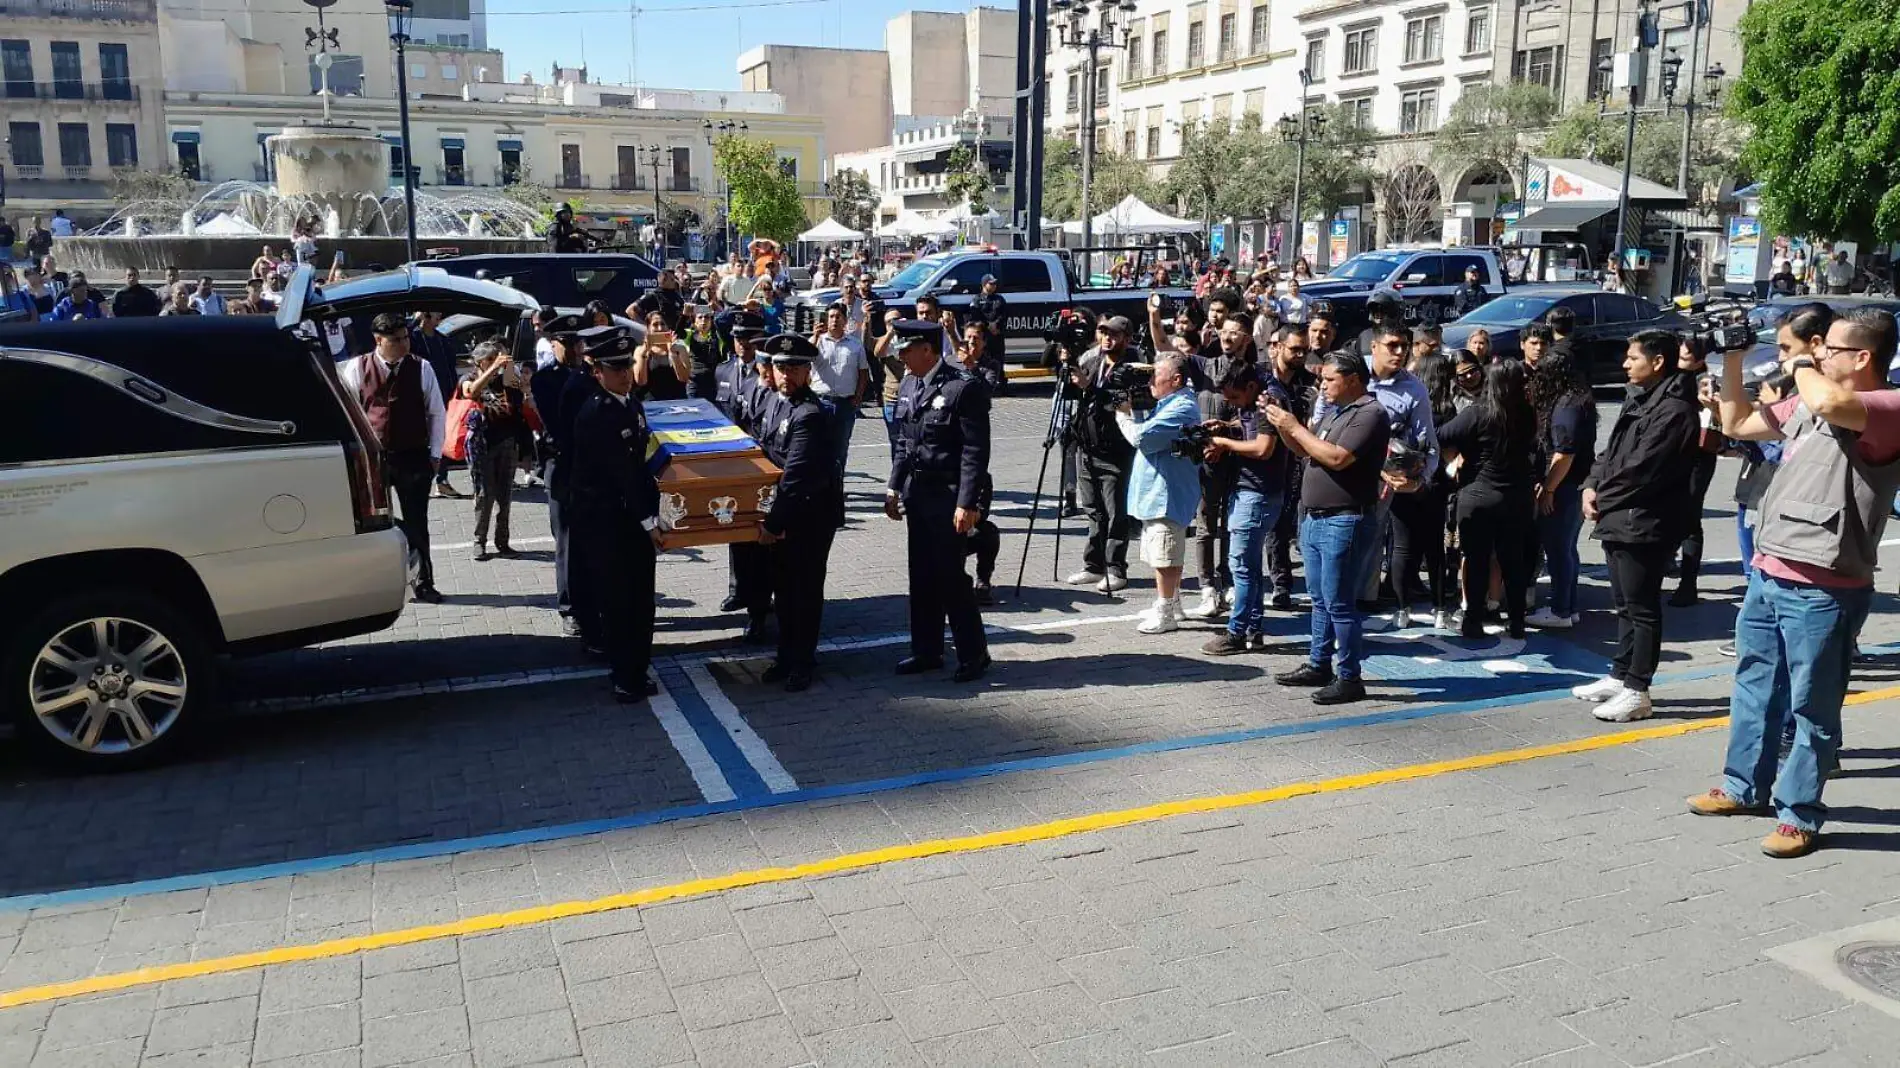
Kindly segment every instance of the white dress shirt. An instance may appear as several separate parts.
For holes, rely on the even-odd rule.
[[[425,363],[420,374],[427,413],[429,448],[432,459],[440,461],[446,429],[446,413],[445,404],[433,371]],[[337,364],[337,368],[340,380],[352,397],[360,402],[362,386],[362,360],[354,357]],[[402,365],[401,361],[387,370],[390,375],[396,374]],[[404,361],[420,359],[413,356],[405,356]]]
[[[860,380],[860,371],[868,374],[869,363],[861,340],[848,332],[835,340],[827,333],[818,338],[819,359],[813,362],[814,373],[811,385],[815,393],[847,399],[856,395]]]

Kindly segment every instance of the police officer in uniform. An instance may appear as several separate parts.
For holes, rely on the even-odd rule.
[[[1370,323],[1345,349],[1365,361],[1370,361],[1374,343],[1379,330],[1388,323],[1393,326],[1404,326],[1405,304],[1402,297],[1390,290],[1378,290],[1369,297],[1366,304],[1367,314]]]
[[[547,233],[547,240],[550,251],[556,253],[582,253],[589,250],[590,238],[574,223],[574,214],[570,205],[563,203],[557,210]]]
[[[1007,315],[1007,302],[1001,294],[997,276],[987,274],[981,280],[980,295],[972,300],[970,307],[972,317],[983,325],[986,335],[985,339],[986,347],[1000,359],[1004,352]]]
[[[731,322],[732,350],[715,371],[715,404],[734,425],[763,445],[758,417],[763,403],[772,393],[764,378],[770,375],[770,363],[754,347],[764,331],[762,316],[740,311]],[[754,542],[729,543],[729,588],[719,610],[729,612],[745,609],[748,619],[742,642],[757,645],[766,639],[765,616],[771,612],[773,578],[770,568],[770,551]]]
[[[646,461],[649,429],[642,407],[633,395],[633,342],[623,327],[607,327],[588,332],[586,347],[600,389],[582,404],[573,422],[568,489],[571,529],[584,577],[598,603],[602,637],[611,667],[613,698],[624,703],[640,702],[659,691],[648,675],[655,617],[654,591],[656,555],[659,545],[659,490]]]
[[[779,632],[777,659],[761,676],[765,682],[783,681],[786,692],[800,692],[811,685],[824,601],[824,582],[830,549],[837,530],[844,525],[844,492],[836,461],[843,444],[832,404],[811,390],[812,361],[818,357],[817,346],[802,336],[782,334],[767,339],[764,346],[772,361],[783,403],[768,410],[767,418],[777,421],[761,428],[777,447],[783,472],[761,530],[760,543],[772,550]]]
[[[528,384],[543,423],[543,479],[547,488],[549,523],[555,543],[557,602],[567,636],[598,639],[598,626],[584,592],[575,601],[576,589],[584,590],[587,584],[570,581],[581,573],[573,565],[566,490],[569,465],[562,455],[572,436],[573,420],[581,405],[598,387],[586,369],[579,334],[586,326],[581,316],[572,314],[553,317],[541,328],[555,355],[554,362],[536,370]]]
[[[943,666],[943,628],[947,616],[959,659],[954,681],[965,682],[980,678],[991,663],[981,617],[964,563],[967,539],[981,518],[984,489],[988,482],[990,393],[983,381],[942,361],[943,334],[940,324],[918,320],[897,321],[892,327],[906,372],[895,407],[897,441],[884,509],[889,519],[907,519],[910,606],[911,656],[899,662],[896,673],[907,676]]]

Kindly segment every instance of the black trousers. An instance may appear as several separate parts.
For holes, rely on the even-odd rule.
[[[633,521],[591,518],[575,522],[570,533],[584,568],[582,581],[574,586],[577,594],[585,588],[598,607],[600,638],[608,655],[614,685],[637,694],[643,692],[650,664],[655,620],[654,590],[657,553],[646,531]]]
[[[1196,558],[1196,576],[1203,591],[1214,589],[1229,589],[1234,585],[1228,563],[1229,538],[1226,521],[1226,514],[1231,488],[1231,478],[1211,475],[1204,466],[1200,473],[1201,497],[1197,508],[1193,541]]]
[[[1401,605],[1407,605],[1417,600],[1419,567],[1422,562],[1427,570],[1427,592],[1434,610],[1444,608],[1444,569],[1447,513],[1445,488],[1438,485],[1429,485],[1414,493],[1394,495],[1392,505],[1392,585]]]
[[[976,555],[976,577],[978,582],[986,584],[993,578],[995,567],[1000,551],[1000,529],[986,517],[978,523],[966,541],[966,552]]]
[[[779,626],[776,664],[792,672],[810,672],[813,668],[821,629],[828,558],[836,531],[828,527],[814,530],[789,530],[779,542],[769,547],[757,547],[769,551]]]
[[[1085,570],[1098,574],[1111,573],[1126,576],[1129,533],[1126,499],[1128,474],[1133,458],[1106,457],[1078,450],[1078,503],[1088,516],[1089,530],[1084,556]]]
[[[1658,665],[1662,643],[1661,625],[1662,617],[1661,594],[1665,570],[1674,547],[1665,543],[1630,543],[1604,542],[1613,606],[1618,622],[1618,639],[1611,675],[1633,690],[1648,691]]]
[[[1298,540],[1299,496],[1297,490],[1289,493],[1273,528],[1267,533],[1264,547],[1265,567],[1271,581],[1273,594],[1292,594],[1292,551]]]
[[[907,533],[911,648],[914,656],[932,661],[943,657],[945,623],[947,618],[960,663],[977,663],[987,655],[987,641],[971,580],[963,565],[967,555],[966,538],[957,534],[954,527],[955,488],[914,485],[904,501]]]
[[[749,615],[759,618],[771,610],[775,580],[771,547],[749,542],[737,542],[729,545],[729,594],[739,600]]]
[[[418,587],[433,587],[433,572],[429,541],[428,504],[435,475],[436,463],[426,450],[384,453],[383,462],[384,479],[394,495],[400,513],[396,521],[406,538],[411,552],[417,559]]]
[[[1719,457],[1715,454],[1703,452],[1698,454],[1692,473],[1690,490],[1691,500],[1688,504],[1688,529],[1680,547],[1681,558],[1679,573],[1682,587],[1692,590],[1696,589],[1704,544],[1703,513],[1706,496],[1711,484]]]
[[[1503,576],[1505,613],[1512,635],[1523,633],[1529,584],[1528,548],[1534,538],[1531,513],[1534,504],[1526,497],[1474,494],[1475,486],[1462,489],[1458,522],[1459,538],[1468,571],[1465,593],[1465,631],[1480,634],[1492,560],[1496,558]]]

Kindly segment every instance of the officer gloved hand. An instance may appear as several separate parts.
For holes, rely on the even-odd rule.
[[[903,515],[901,503],[897,495],[893,493],[887,493],[884,505],[884,511],[887,517],[894,521],[901,520]]]

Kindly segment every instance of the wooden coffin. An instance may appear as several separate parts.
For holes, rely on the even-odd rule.
[[[660,533],[664,548],[756,541],[781,473],[751,438],[733,424],[706,399],[648,402],[644,406],[652,433],[647,456],[660,490]]]

